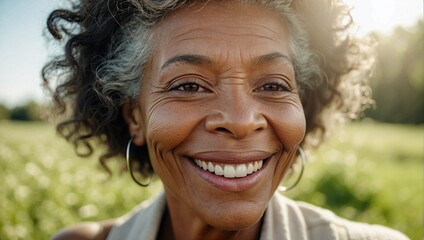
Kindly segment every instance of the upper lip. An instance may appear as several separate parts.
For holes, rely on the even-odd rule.
[[[263,151],[252,151],[240,152],[218,151],[212,151],[208,152],[204,152],[196,153],[188,157],[195,159],[212,162],[227,164],[239,164],[252,162],[266,159],[272,156],[275,153]]]

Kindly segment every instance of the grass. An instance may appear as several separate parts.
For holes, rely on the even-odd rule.
[[[424,147],[422,126],[406,126],[367,122],[351,124],[346,129],[340,129],[334,136],[313,154],[313,159],[308,163],[305,175],[298,187],[287,194],[295,199],[310,202],[319,206],[324,206],[332,210],[337,214],[346,218],[369,223],[385,225],[403,232],[412,239],[422,239],[423,214],[423,147]]]
[[[86,159],[76,158],[71,146],[55,135],[54,127],[45,123],[28,123],[1,121],[0,126],[0,175],[4,179],[0,193],[0,239],[46,239],[59,229],[76,222],[106,219],[119,216],[125,213],[160,189],[160,183],[156,182],[150,187],[143,189],[132,183],[127,174],[122,175],[116,170],[111,180],[100,168],[96,156]],[[341,216],[354,220],[385,225],[402,231],[412,239],[422,239],[423,187],[423,126],[405,126],[366,122],[348,125],[346,129],[341,129],[316,152],[307,152],[308,161],[304,177],[298,186],[286,194],[297,200],[306,201],[331,210]]]

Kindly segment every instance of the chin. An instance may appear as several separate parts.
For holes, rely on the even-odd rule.
[[[219,229],[229,231],[236,231],[250,228],[251,227],[260,221],[265,211],[267,204],[259,204],[248,202],[244,203],[240,203],[229,204],[226,206],[221,206],[214,208],[209,209],[201,215],[204,215],[204,221],[213,227]]]

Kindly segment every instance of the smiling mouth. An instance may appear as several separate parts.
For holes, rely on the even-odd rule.
[[[261,169],[264,163],[267,159],[260,160],[247,163],[243,164],[219,164],[207,161],[196,159],[191,160],[200,168],[204,170],[214,174],[218,176],[221,176],[225,178],[242,178],[254,173]]]

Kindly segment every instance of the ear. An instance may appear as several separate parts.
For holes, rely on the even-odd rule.
[[[130,136],[131,136],[132,140],[133,143],[138,146],[142,146],[146,144],[145,140],[144,131],[143,133],[142,115],[140,109],[134,102],[130,101],[124,103],[122,110],[123,116],[125,120],[128,127]]]

